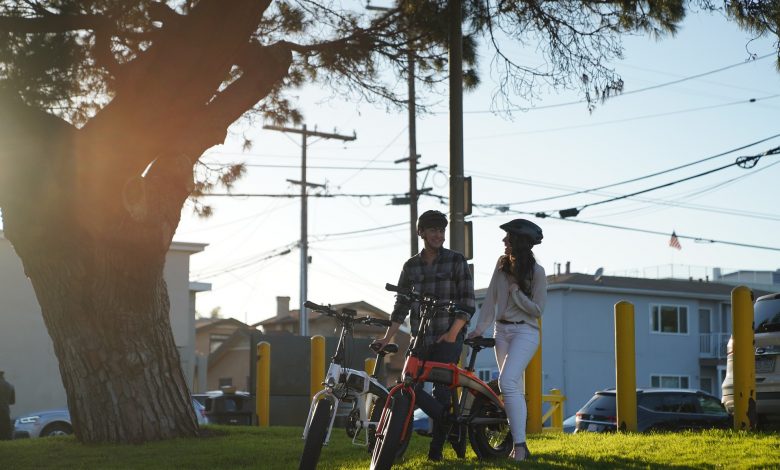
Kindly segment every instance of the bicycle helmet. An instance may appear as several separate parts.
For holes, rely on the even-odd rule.
[[[534,245],[540,244],[543,238],[543,234],[542,230],[539,226],[528,220],[524,219],[515,219],[502,225],[499,227],[509,233],[519,236],[528,238],[532,243]]]
[[[448,221],[446,215],[440,211],[434,210],[428,210],[419,216],[418,223],[418,230],[424,230],[428,228],[444,228],[448,225]]]

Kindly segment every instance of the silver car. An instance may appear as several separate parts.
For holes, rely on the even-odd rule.
[[[68,435],[73,433],[69,411],[66,409],[57,409],[32,413],[18,418],[14,421],[14,439],[32,438],[56,436]],[[206,418],[204,406],[195,399],[191,397],[191,402],[199,425],[208,424],[208,419]]]

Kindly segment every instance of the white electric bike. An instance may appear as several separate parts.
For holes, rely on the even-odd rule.
[[[307,301],[305,307],[335,319],[341,324],[341,331],[336,351],[329,366],[325,379],[324,388],[313,396],[303,435],[305,442],[299,465],[299,470],[312,470],[316,468],[323,445],[328,445],[340,403],[352,403],[352,408],[347,417],[346,431],[353,444],[366,447],[370,454],[376,441],[375,431],[389,391],[377,379],[386,355],[398,351],[398,346],[392,343],[388,344],[380,351],[375,351],[377,355],[375,368],[371,375],[364,371],[346,367],[347,361],[346,341],[352,338],[354,325],[358,324],[386,327],[390,326],[390,321],[371,317],[357,317],[354,310],[344,309],[340,312],[334,310],[329,306],[323,306]],[[401,457],[408,446],[408,438],[399,447],[396,456]]]

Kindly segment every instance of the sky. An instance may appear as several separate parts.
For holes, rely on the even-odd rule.
[[[624,59],[612,63],[625,82],[624,94],[599,105],[591,112],[574,92],[547,90],[529,110],[508,117],[488,112],[496,84],[488,69],[490,56],[483,56],[483,86],[464,96],[464,168],[473,181],[473,210],[475,287],[486,287],[497,258],[503,253],[501,224],[517,217],[529,218],[544,229],[544,242],[534,249],[538,262],[550,274],[569,261],[572,272],[593,273],[600,267],[608,275],[705,278],[715,266],[724,271],[780,269],[780,251],[696,241],[690,237],[780,249],[777,177],[780,173],[780,155],[764,155],[750,170],[733,166],[640,195],[611,202],[603,201],[687,178],[734,163],[737,157],[757,155],[780,145],[780,76],[772,56],[748,62],[749,55],[765,56],[773,53],[772,38],[751,41],[751,35],[718,15],[692,14],[685,20],[676,36],[657,41],[646,37],[625,37]],[[313,85],[293,93],[310,130],[358,136],[353,142],[308,138],[308,181],[327,186],[309,191],[352,196],[307,199],[309,241],[308,300],[325,305],[363,300],[390,312],[394,298],[383,286],[397,281],[402,264],[410,255],[409,206],[390,204],[390,196],[372,197],[355,195],[400,194],[408,191],[408,163],[393,163],[408,156],[407,111],[388,111],[382,106],[334,99],[324,90]],[[206,220],[193,215],[192,204],[185,205],[175,241],[208,243],[204,251],[191,257],[191,280],[211,283],[211,291],[198,294],[197,311],[204,315],[219,307],[222,315],[253,324],[276,314],[276,296],[290,296],[292,309],[299,306],[300,234],[300,197],[210,197],[214,215]],[[300,189],[286,180],[301,180],[301,136],[262,129],[261,123],[236,123],[224,145],[208,150],[204,162],[246,162],[247,174],[231,191],[238,194],[297,195]],[[437,165],[436,170],[419,176],[419,187],[432,187],[435,195],[448,196],[449,150],[447,96],[428,96],[434,111],[417,117],[417,145],[421,166]],[[704,159],[709,160],[647,179],[586,193],[533,202],[650,175]],[[592,205],[573,218],[562,220],[524,215]],[[422,197],[418,210],[449,210],[438,198]],[[681,250],[668,246],[672,231],[680,236]],[[499,211],[490,205],[507,205],[514,213]],[[241,149],[245,137],[254,143],[249,151]],[[531,53],[517,50],[520,59]],[[743,150],[716,156],[747,145]]]

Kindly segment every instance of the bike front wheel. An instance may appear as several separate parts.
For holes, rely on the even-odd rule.
[[[511,453],[513,446],[513,441],[505,411],[488,398],[484,396],[480,396],[475,399],[472,413],[475,418],[483,418],[502,419],[500,423],[475,425],[469,425],[469,440],[474,451],[479,459],[484,459],[488,460],[507,457]],[[490,382],[490,387],[497,391],[498,387],[495,382]]]
[[[370,421],[376,423],[380,421],[386,400],[386,396],[378,397],[373,407],[370,418]],[[407,448],[411,439],[412,431],[410,428],[406,435],[404,440],[400,443],[396,453],[395,459],[397,460],[401,459]],[[376,442],[376,428],[370,426],[368,434],[368,452],[372,455]],[[411,427],[411,421],[409,425]]]
[[[321,452],[329,427],[333,405],[331,401],[326,399],[322,399],[317,402],[305,440],[304,448],[301,457],[299,465],[299,470],[312,470],[316,469]]]
[[[382,427],[376,430],[376,440],[372,455],[370,470],[387,470],[391,468],[400,449],[402,453],[408,443],[408,439],[412,432],[410,415],[411,405],[411,394],[402,390],[388,398],[391,402],[382,415]],[[406,425],[407,428],[406,442],[402,441],[402,434]]]

